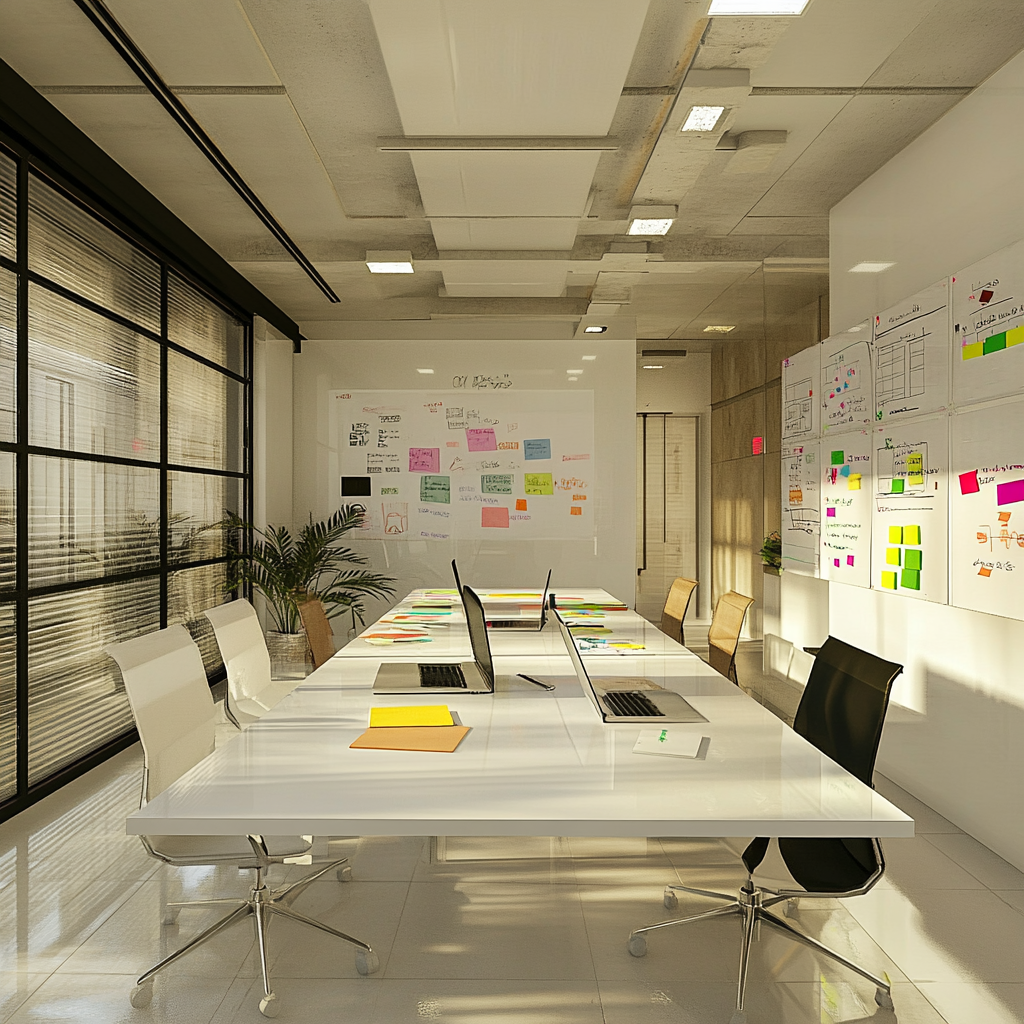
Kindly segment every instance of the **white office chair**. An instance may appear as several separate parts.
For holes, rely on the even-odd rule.
[[[119,666],[144,752],[142,807],[214,751],[215,710],[199,650],[183,626],[177,625],[105,649]],[[260,956],[264,993],[259,1005],[264,1016],[276,1017],[278,1005],[269,980],[266,933],[270,917],[275,914],[318,928],[356,946],[356,967],[360,974],[372,974],[379,968],[378,957],[367,944],[293,910],[289,903],[313,881],[334,870],[342,882],[351,877],[346,859],[335,861],[293,883],[277,890],[268,889],[265,876],[270,865],[307,853],[312,845],[300,837],[226,836],[149,836],[140,837],[149,854],[173,866],[233,864],[254,869],[257,875],[247,897],[169,903],[164,924],[174,923],[180,907],[196,905],[235,905],[230,913],[140,976],[130,998],[133,1007],[146,1007],[152,1000],[154,975],[223,929],[252,916]]]
[[[238,599],[203,612],[211,623],[227,674],[227,695],[225,701],[225,710],[229,719],[240,729],[257,720],[295,687],[300,680],[273,681],[271,677],[271,663],[264,636],[254,608],[246,599]]]

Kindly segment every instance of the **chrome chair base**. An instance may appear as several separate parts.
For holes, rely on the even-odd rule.
[[[664,901],[666,907],[671,908],[677,904],[676,891],[728,901],[726,905],[706,912],[677,919],[672,919],[636,929],[628,937],[628,952],[635,957],[643,957],[647,951],[646,932],[688,924],[715,917],[739,914],[742,918],[743,936],[740,952],[736,1007],[733,1023],[738,1024],[744,1020],[743,1009],[751,946],[759,923],[763,921],[782,931],[790,938],[804,943],[823,955],[855,972],[876,986],[875,1003],[888,1011],[893,1009],[890,983],[864,969],[818,941],[795,928],[767,908],[791,899],[792,895],[779,895],[748,882],[736,896],[718,892],[674,885],[666,887]]]
[[[140,976],[130,996],[131,1006],[141,1008],[148,1006],[153,998],[154,977],[161,971],[220,932],[249,917],[253,918],[254,930],[259,952],[264,993],[259,1005],[260,1013],[269,1018],[277,1016],[279,1005],[270,983],[267,949],[267,931],[271,917],[277,915],[317,929],[340,938],[356,947],[355,958],[356,970],[362,975],[374,974],[379,968],[379,959],[369,945],[326,924],[295,911],[290,905],[291,901],[313,882],[334,870],[340,882],[351,880],[351,871],[345,858],[330,863],[317,871],[277,890],[270,890],[265,881],[266,863],[255,866],[256,878],[246,899],[233,898],[187,901],[168,904],[169,912],[165,913],[164,924],[173,924],[181,907],[224,905],[234,907],[229,913]]]

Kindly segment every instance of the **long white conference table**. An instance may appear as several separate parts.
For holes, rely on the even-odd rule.
[[[255,834],[509,836],[827,836],[900,837],[913,835],[913,820],[817,750],[748,696],[676,643],[652,655],[646,647],[627,656],[587,658],[593,676],[644,677],[681,692],[709,721],[696,725],[670,725],[708,737],[695,760],[635,754],[632,749],[643,724],[604,724],[582,691],[554,628],[507,637],[534,646],[519,653],[503,653],[499,634],[493,634],[497,688],[492,695],[381,696],[370,689],[379,663],[396,657],[453,662],[466,655],[453,622],[446,641],[396,649],[345,650],[307,678],[265,716],[216,751],[126,821],[128,834],[200,835]],[[367,727],[371,707],[418,703],[446,704],[470,731],[454,753],[351,749],[350,745]],[[550,694],[516,677],[517,672],[544,677],[557,686]]]

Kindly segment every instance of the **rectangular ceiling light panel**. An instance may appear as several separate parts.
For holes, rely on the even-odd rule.
[[[680,130],[684,132],[712,132],[726,109],[722,106],[710,105],[695,105],[690,110]]]
[[[431,220],[431,227],[437,249],[441,251],[476,250],[499,250],[520,251],[527,250],[569,252],[573,247],[579,222],[578,218],[488,218],[438,219]]]
[[[370,0],[370,9],[402,123],[406,135],[468,136],[605,135],[609,130],[644,22],[650,0],[518,0],[514,3],[489,0]]]
[[[802,14],[810,0],[711,0],[708,16],[796,16]]]

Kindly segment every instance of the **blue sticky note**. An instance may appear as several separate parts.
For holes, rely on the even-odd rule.
[[[524,455],[524,460],[547,460],[551,458],[551,444],[550,439],[527,439],[523,441]]]
[[[840,469],[840,475],[847,478],[850,474],[850,466],[847,464]]]

